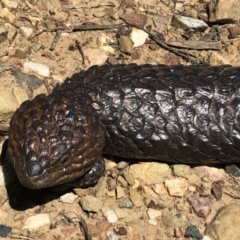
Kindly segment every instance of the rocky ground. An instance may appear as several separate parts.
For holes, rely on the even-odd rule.
[[[5,161],[6,143],[9,120],[14,112],[24,100],[31,99],[39,93],[50,93],[55,85],[60,83],[67,77],[80,70],[86,69],[93,65],[124,63],[175,64],[205,64],[216,65],[229,64],[239,67],[240,51],[240,26],[234,23],[239,21],[240,11],[240,3],[236,0],[221,1],[201,0],[159,0],[139,1],[135,0],[89,1],[65,0],[0,0],[0,137],[2,149],[1,159],[3,163],[0,175],[0,237],[10,239],[126,239],[134,240],[193,239],[215,240],[240,239],[239,223],[240,219],[240,172],[236,165],[224,166],[193,166],[158,163],[137,163],[125,169],[125,163],[114,159],[106,159],[107,173],[95,187],[86,189],[75,189],[66,194],[60,194],[47,190],[29,190],[19,184],[11,168]]]

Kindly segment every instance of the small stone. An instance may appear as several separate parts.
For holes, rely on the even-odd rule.
[[[144,205],[143,198],[135,189],[131,189],[130,192],[130,198],[132,202],[134,205],[134,206],[139,207],[143,206]]]
[[[12,25],[8,23],[5,24],[6,26],[8,24],[8,32],[7,39],[10,41],[12,41],[15,36],[16,36],[17,32],[16,26],[15,28],[13,25]]]
[[[175,179],[169,179],[165,180],[165,185],[167,188],[170,195],[171,196],[179,196],[179,197],[183,196],[186,191],[187,191],[188,185],[186,180],[182,178],[177,178]]]
[[[196,30],[201,30],[203,31],[207,29],[208,27],[208,26],[205,22],[201,20],[188,17],[177,14],[174,14],[172,20],[172,25],[177,28],[183,28],[185,30],[193,29]]]
[[[18,8],[18,0],[13,1],[15,0],[1,0],[2,3],[4,7],[10,9],[10,10],[14,10]]]
[[[27,100],[29,100],[29,99],[28,95],[24,89],[20,87],[15,87],[17,88],[14,88],[13,92],[16,98],[18,103],[19,103],[19,107],[21,103]]]
[[[169,165],[155,162],[143,162],[145,163],[132,164],[129,168],[129,173],[132,174],[134,178],[144,182],[149,185],[160,183],[165,180],[169,175],[170,177],[171,171]]]
[[[138,47],[144,44],[147,38],[148,38],[148,34],[142,30],[140,29],[133,28],[131,33],[130,35],[130,39],[131,39],[133,43],[133,47]]]
[[[106,195],[107,193],[107,196],[111,197],[115,197],[116,195],[114,190],[110,191],[107,191]]]
[[[10,227],[8,227],[4,225],[0,224],[0,237],[6,238],[11,231],[13,229]]]
[[[236,22],[240,20],[240,2],[237,0],[227,0],[229,1],[223,0],[210,0],[209,3],[208,7],[209,9],[209,20],[210,22],[219,23],[223,24]]]
[[[27,39],[32,36],[33,32],[33,29],[28,27],[20,27],[20,30]]]
[[[19,49],[16,49],[14,55],[13,56],[20,59],[23,59],[27,57],[27,55],[26,51],[23,51]]]
[[[196,215],[200,217],[205,218],[211,213],[212,208],[212,204],[210,200],[206,198],[188,197],[188,200],[192,207]]]
[[[29,229],[29,230],[33,229],[37,229],[45,225],[49,225],[51,224],[49,214],[37,214],[39,215],[32,216],[27,218],[24,224],[23,229]]]
[[[240,27],[234,26],[233,27],[229,27],[228,30],[229,30],[229,34],[228,38],[230,39],[239,38],[240,36]]]
[[[61,75],[57,75],[53,74],[52,77],[55,82],[62,83],[64,80],[62,76]]]
[[[143,188],[146,196],[148,196],[146,197],[152,200],[153,199],[158,199],[158,195],[149,187],[148,186],[144,186]]]
[[[212,185],[212,189],[211,190],[216,199],[219,200],[222,198],[222,189],[221,185],[217,184],[219,183],[214,182]]]
[[[0,42],[2,42],[6,41],[8,33],[8,29],[3,25],[1,25],[0,28]]]
[[[18,227],[13,227],[11,231],[11,234],[14,235],[21,235],[21,229]]]
[[[115,223],[118,219],[117,215],[116,214],[113,210],[109,210],[105,212],[104,211],[104,215],[109,223]]]
[[[235,202],[237,203],[232,203],[226,206],[221,208],[216,215],[212,220],[206,227],[206,229],[205,234],[209,236],[212,240],[239,240],[240,238],[239,224],[240,220],[240,213],[239,215],[240,209],[240,202]]]
[[[132,206],[134,206],[132,202],[129,198],[127,198],[123,199],[124,200],[120,203],[119,207],[122,208],[129,208],[130,209],[134,207]]]
[[[127,54],[131,55],[130,54],[132,53],[133,49],[133,44],[132,40],[128,37],[127,36],[121,35],[118,40],[119,44],[119,50],[124,53]]]
[[[119,219],[125,218],[129,216],[130,213],[131,215],[131,210],[127,209],[116,208],[115,211],[115,212]]]
[[[199,240],[203,238],[203,235],[202,235],[197,227],[193,225],[189,225],[191,226],[188,226],[185,232],[184,236],[185,238],[189,238],[191,237],[196,239],[200,239]]]
[[[191,192],[196,192],[196,187],[194,186],[189,186],[188,190]]]
[[[122,187],[118,186],[117,185],[116,191],[117,199],[119,199],[125,196],[125,193]]]
[[[150,219],[154,219],[160,217],[161,217],[162,213],[161,211],[155,209],[150,208],[147,210],[147,214],[149,218]]]
[[[134,49],[131,55],[132,59],[135,60],[142,58],[141,57],[141,51],[138,49]]]
[[[93,14],[94,17],[101,18],[105,16],[107,14],[103,11],[95,11]]]
[[[131,25],[131,24],[139,26],[144,27],[147,22],[147,18],[148,19],[146,15],[134,13],[130,13],[132,14],[128,14],[124,17],[124,21],[127,23]]]
[[[223,174],[219,169],[211,167],[204,166],[200,166],[198,167],[194,167],[193,170],[195,171],[196,175],[197,175],[201,178],[206,177],[210,180],[213,181],[219,181],[223,180]]]
[[[148,224],[156,226],[157,224],[157,220],[155,219],[149,219],[148,222]]]
[[[98,182],[96,188],[96,197],[100,197],[105,196],[107,189],[107,179],[106,177],[102,177]]]
[[[157,183],[158,184],[154,184],[152,187],[153,190],[156,194],[161,195],[166,195],[167,193],[166,189],[164,188],[163,184]]]
[[[9,119],[19,106],[19,105],[15,96],[11,91],[7,89],[4,85],[0,84],[0,119],[0,123],[3,124],[10,121],[9,120]]]
[[[117,179],[109,178],[107,180],[107,186],[109,191],[110,189],[110,191],[115,189],[117,185],[116,180]]]
[[[76,188],[74,188],[74,192],[80,197],[82,197],[88,195],[89,193],[88,189]]]
[[[88,67],[95,65],[102,65],[107,61],[108,57],[108,56],[104,50],[100,49],[94,49],[88,48],[90,49],[86,49],[84,52],[86,60],[86,63]]]
[[[16,79],[19,85],[24,87],[26,84],[30,89],[35,90],[40,89],[43,85],[43,81],[34,75],[30,74],[32,75],[21,73],[23,72],[12,71],[12,73]]]
[[[122,236],[127,235],[127,232],[126,228],[122,227],[120,227],[116,232],[117,234]]]
[[[176,227],[174,229],[174,237],[179,238],[183,238],[184,234],[184,228],[180,226]]]
[[[65,218],[63,218],[53,224],[53,229],[55,226],[55,228],[59,226],[70,226],[70,221]]]
[[[125,171],[124,173],[124,177],[129,185],[132,186],[134,185],[135,181],[135,180],[132,174],[129,173]]]
[[[24,62],[23,66],[24,72],[28,73],[33,72],[45,77],[49,77],[50,74],[49,67],[40,63],[30,62]]]
[[[69,204],[74,202],[78,197],[78,195],[71,193],[67,193],[63,195],[62,195],[59,200],[60,200],[60,202],[66,203],[70,203]]]
[[[3,8],[1,12],[0,13],[0,18],[4,19],[5,21],[11,24],[14,24],[15,19],[15,15],[8,10],[8,8]]]
[[[117,169],[121,170],[130,164],[126,163],[128,162],[122,161],[118,163],[116,167],[117,167]]]
[[[176,164],[172,166],[173,170],[173,174],[178,177],[182,177],[188,179],[189,173],[190,175],[190,170],[191,170],[190,166],[182,164]]]
[[[113,234],[111,234],[107,236],[105,240],[119,240],[117,236]]]
[[[81,197],[80,201],[81,207],[82,207],[84,211],[93,212],[98,212],[102,209],[103,205],[101,201],[99,200],[100,199],[95,197],[89,195]]]
[[[43,20],[42,25],[48,29],[49,30],[53,30],[57,27],[56,26],[55,22],[47,20],[45,21],[44,22]]]
[[[226,173],[235,177],[239,178],[240,176],[240,171],[238,167],[236,165],[232,164],[233,165],[229,165],[225,167],[225,169]]]
[[[107,171],[109,171],[113,168],[116,168],[117,165],[116,162],[107,160],[108,159],[104,159],[105,163],[106,167],[105,165]]]
[[[118,179],[118,183],[122,186],[126,188],[128,185],[127,181],[121,176],[119,176]]]
[[[36,52],[38,52],[43,46],[44,45],[40,42],[37,42],[33,44],[32,49]]]
[[[209,237],[210,236],[205,236],[205,234],[202,239],[203,240],[214,240]],[[228,240],[227,238],[226,240]],[[216,238],[216,240],[217,240],[217,239]]]
[[[111,169],[109,173],[109,177],[110,175],[111,177],[116,179],[119,175],[119,172],[117,168],[115,167]]]

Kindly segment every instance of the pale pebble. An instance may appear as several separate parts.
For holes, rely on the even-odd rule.
[[[188,187],[187,181],[185,179],[181,178],[178,178],[174,179],[169,179],[165,180],[165,185],[167,188],[170,196],[179,196],[179,197],[183,196],[186,191]]]
[[[155,219],[161,216],[162,214],[162,212],[158,210],[150,208],[147,210],[147,214],[150,220],[151,219]]]
[[[63,195],[62,195],[59,200],[61,201],[59,202],[67,203],[71,204],[72,203],[78,198],[78,195],[71,193],[67,193]]]
[[[43,64],[29,61],[30,62],[24,62],[23,66],[24,70],[24,72],[29,73],[33,72],[38,74],[44,77],[48,77],[50,74],[50,72],[49,67]]]
[[[148,38],[148,34],[142,30],[140,29],[133,28],[131,34],[130,33],[130,38],[134,44],[133,43],[133,47],[138,47],[144,44],[147,38]]]
[[[105,212],[104,211],[104,215],[109,223],[115,223],[118,219],[117,215],[116,214],[113,210],[109,210]]]
[[[49,214],[38,214],[34,216],[32,216],[27,218],[24,224],[23,229],[37,229],[45,225],[50,225],[50,219]]]
[[[149,219],[148,222],[151,226],[152,225],[156,226],[157,224],[157,220],[155,219]]]

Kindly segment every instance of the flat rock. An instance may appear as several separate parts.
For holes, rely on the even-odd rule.
[[[132,53],[133,49],[133,43],[131,39],[127,36],[121,35],[118,40],[119,43],[119,47],[120,51],[126,54],[130,54],[129,55]]]
[[[28,73],[33,72],[39,74],[40,76],[47,77],[50,75],[49,67],[43,64],[29,61],[30,62],[24,62],[23,67],[24,68],[24,72]]]
[[[25,228],[30,230],[31,229],[37,229],[45,225],[47,225],[51,223],[50,220],[49,214],[38,214],[34,216],[32,216],[27,218],[24,224],[23,229],[25,229]]]
[[[147,38],[148,38],[148,34],[142,30],[140,29],[133,28],[131,33],[130,35],[130,39],[131,39],[133,43],[133,47],[138,47],[144,44]]]
[[[196,176],[197,174],[200,178],[207,177],[209,180],[214,181],[219,181],[223,180],[223,172],[216,168],[204,166],[201,166],[193,168],[194,172],[195,170]]]
[[[18,5],[18,0],[1,0],[2,3],[4,7],[5,7],[12,10],[13,8],[13,10],[17,9]]]
[[[32,37],[31,36],[33,33],[33,29],[28,27],[20,27],[20,30],[25,37],[26,38]]]
[[[108,57],[108,56],[105,51],[99,48],[100,49],[97,49],[89,48],[85,50],[84,53],[86,59],[86,63],[87,67],[89,67],[95,65],[101,65],[105,63],[107,61]]]
[[[59,200],[60,200],[60,202],[66,203],[70,203],[70,204],[74,202],[78,197],[78,195],[71,193],[67,193],[63,195],[62,195]]]
[[[194,211],[196,215],[200,217],[205,218],[210,214],[212,209],[212,205],[211,201],[207,198],[199,197],[201,198],[193,197],[188,197],[188,200]]]
[[[158,210],[150,208],[147,210],[147,214],[150,220],[151,219],[155,219],[161,216],[162,214],[162,212]]]
[[[139,207],[143,206],[144,205],[143,198],[137,191],[138,190],[132,189],[130,191],[130,198],[134,205],[134,206]]]
[[[143,163],[135,164],[131,165],[129,169],[129,173],[131,173],[135,179],[139,179],[139,180],[144,182],[149,185],[162,182],[170,175],[171,171],[169,165],[155,162],[145,162],[147,163]]]
[[[206,228],[205,235],[208,235],[211,239],[212,240],[239,240],[240,238],[239,224],[240,220],[240,204],[239,202],[237,203],[233,203],[221,208],[211,222],[208,224]]]
[[[177,14],[175,14],[174,16],[173,14],[172,24],[174,27],[179,28],[183,28],[185,30],[192,29],[199,30],[203,30],[203,31],[207,29],[208,27],[208,26],[204,21],[188,17]]]
[[[210,22],[229,23],[235,22],[240,20],[240,1],[238,0],[227,0],[229,1],[223,0],[210,0],[209,5],[209,20]]]
[[[0,125],[4,125],[7,124],[10,118],[15,111],[19,106],[19,104],[16,97],[11,91],[7,89],[7,87],[1,84],[0,85]]]
[[[169,179],[165,180],[165,185],[167,188],[170,196],[178,196],[180,197],[184,195],[188,188],[188,184],[186,180],[182,178],[177,178],[175,179]]]
[[[14,14],[10,11],[9,10],[8,8],[3,8],[0,13],[0,18],[4,19],[5,21],[11,24],[13,24],[15,22],[15,18],[16,18]]]
[[[0,237],[5,238],[6,238],[11,231],[13,229],[10,227],[8,227],[4,225],[0,224]]]
[[[90,212],[98,212],[102,209],[103,205],[101,201],[99,200],[100,199],[89,195],[86,196],[84,196],[80,199],[80,203],[83,209],[84,210]]]
[[[173,174],[178,177],[182,177],[188,179],[189,173],[190,175],[190,170],[191,170],[190,166],[182,164],[175,164],[172,166],[173,172]]]
[[[113,210],[109,210],[105,212],[104,211],[104,215],[109,223],[115,223],[118,219],[117,215],[116,214]]]

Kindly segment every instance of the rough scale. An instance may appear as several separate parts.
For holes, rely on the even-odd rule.
[[[96,183],[103,174],[105,169],[102,157],[102,153],[133,159],[153,159],[157,161],[187,163],[240,162],[240,67],[222,66],[207,67],[199,66],[191,66],[139,65],[130,64],[113,66],[105,65],[100,67],[94,66],[87,70],[74,74],[71,78],[67,78],[61,86],[56,87],[50,95],[41,94],[31,101],[24,102],[12,117],[9,133],[9,153],[14,167],[22,184],[30,188],[42,188],[57,185],[71,181],[72,186],[85,186]]]

